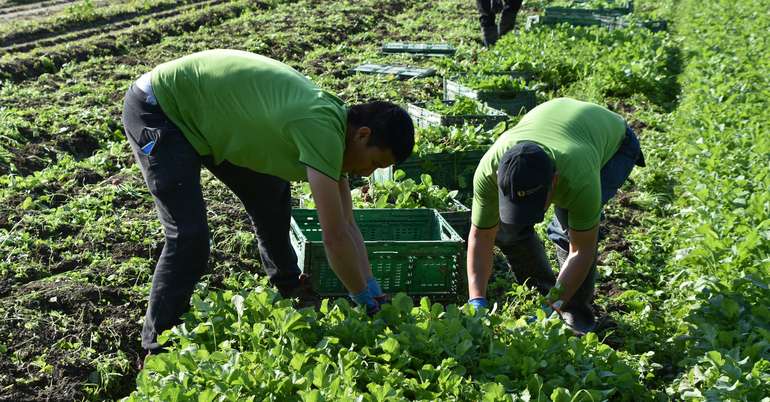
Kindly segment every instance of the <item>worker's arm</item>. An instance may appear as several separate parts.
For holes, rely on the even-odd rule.
[[[353,215],[352,207],[352,201],[348,178],[342,178],[338,185],[343,212],[349,233],[353,242],[353,247],[357,255],[358,267],[364,280],[368,283],[373,276],[368,256],[363,237]]]
[[[487,229],[481,229],[472,224],[468,239],[467,262],[467,272],[469,292],[469,299],[485,298],[488,281],[491,275],[493,262],[493,251],[498,225]]]
[[[340,184],[322,173],[308,166],[307,171],[308,180],[316,207],[322,231],[324,245],[329,262],[333,270],[349,292],[354,295],[363,292],[366,288],[365,279],[361,272],[359,254],[355,246],[355,242],[350,233],[349,224],[343,209],[343,204],[340,194]]]
[[[561,288],[561,294],[560,299],[564,302],[569,301],[584,281],[594,261],[598,236],[598,225],[591,229],[584,231],[580,231],[569,229],[570,248],[568,257],[561,268],[557,281]]]

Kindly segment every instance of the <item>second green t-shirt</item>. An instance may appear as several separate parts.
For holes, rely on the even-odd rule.
[[[481,229],[496,226],[499,220],[499,194],[497,182],[497,172],[500,160],[507,150],[523,140],[538,143],[552,159],[559,174],[558,182],[552,199],[554,205],[568,210],[568,226],[575,230],[589,230],[599,223],[601,211],[601,191],[600,172],[602,167],[619,149],[626,127],[624,119],[619,115],[601,106],[568,98],[557,98],[541,104],[527,113],[517,125],[501,135],[481,159],[474,176],[474,192],[472,210],[472,223]]]
[[[339,98],[324,91],[307,78],[289,66],[273,59],[244,51],[218,49],[195,53],[157,66],[152,72],[152,89],[164,113],[176,124],[200,155],[211,155],[216,164],[224,161],[262,173],[276,176],[288,181],[306,180],[306,166],[312,167],[335,180],[340,179],[345,143],[347,108]]]

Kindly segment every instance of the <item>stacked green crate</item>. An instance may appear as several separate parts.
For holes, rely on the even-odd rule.
[[[525,28],[530,29],[535,25],[555,25],[565,23],[575,26],[602,26],[611,29],[615,29],[626,28],[633,25],[644,27],[653,31],[659,31],[667,29],[667,25],[666,21],[653,20],[635,21],[628,18],[633,9],[633,3],[629,2],[624,4],[620,4],[616,7],[589,8],[569,7],[545,7],[543,15],[528,16]]]

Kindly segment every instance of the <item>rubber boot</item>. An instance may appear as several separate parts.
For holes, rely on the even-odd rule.
[[[296,307],[299,308],[312,307],[316,309],[320,307],[321,301],[320,295],[312,288],[312,284],[308,275],[303,273],[299,277],[299,281],[296,287],[284,289],[279,288],[279,292],[283,298],[296,300]]]
[[[489,47],[495,44],[498,38],[498,30],[496,26],[492,25],[493,26],[483,26],[481,30],[482,36],[482,41],[485,47]]]
[[[591,307],[591,303],[593,298],[596,278],[596,259],[595,259],[586,278],[576,292],[569,301],[562,306],[562,317],[569,328],[581,335],[594,330],[596,324]],[[568,251],[556,246],[556,255],[561,268],[564,264],[568,255]]]
[[[538,237],[534,235],[522,241],[509,245],[499,246],[506,257],[516,277],[518,283],[522,284],[527,283],[536,287],[541,294],[545,295],[555,284],[555,275],[549,263],[542,243]]]

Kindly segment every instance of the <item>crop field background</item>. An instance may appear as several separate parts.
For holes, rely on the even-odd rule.
[[[666,20],[668,29],[655,32],[633,23],[628,28],[537,26],[525,31],[523,22],[546,6],[570,1],[525,1],[514,33],[505,36],[491,49],[482,48],[475,3],[467,0],[408,1],[404,0],[196,0],[68,1],[0,0],[0,400],[110,400],[209,401],[221,400],[386,401],[392,400],[543,401],[647,400],[770,401],[770,30],[767,0],[635,0],[632,21]],[[517,284],[501,265],[495,273],[489,291],[497,307],[493,314],[478,315],[463,306],[467,296],[459,294],[456,304],[437,304],[400,295],[372,320],[342,300],[325,302],[319,311],[295,309],[268,286],[261,269],[254,235],[239,200],[207,172],[202,175],[212,237],[210,272],[198,286],[184,324],[165,334],[170,352],[150,358],[140,373],[136,362],[144,357],[139,338],[152,271],[164,241],[149,194],[121,130],[122,97],[132,81],[158,64],[198,50],[235,47],[285,61],[349,103],[380,97],[400,103],[433,101],[442,97],[442,76],[514,70],[527,72],[539,103],[561,95],[600,103],[623,115],[638,134],[647,160],[606,209],[602,226],[595,312],[601,321],[596,333],[576,338],[557,320],[540,313],[536,291]],[[418,149],[437,151],[489,144],[496,133],[467,128],[451,133],[420,130]],[[380,54],[382,42],[450,42],[457,50],[455,56],[422,58]],[[437,76],[403,81],[386,76],[354,74],[348,70],[362,63],[387,63],[436,68]],[[295,197],[307,198],[307,186],[296,185]]]

